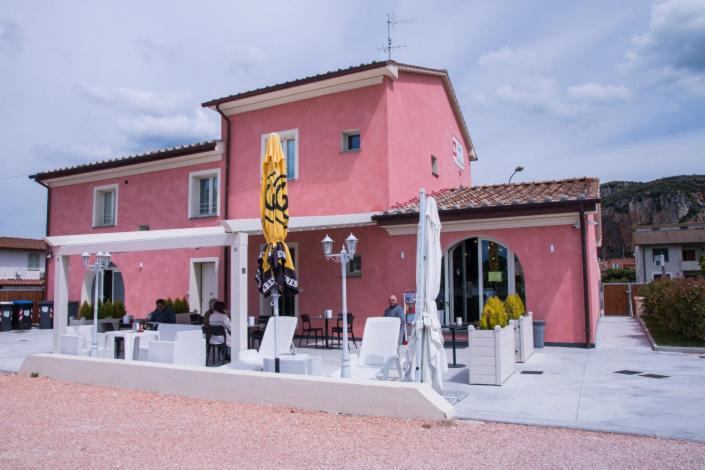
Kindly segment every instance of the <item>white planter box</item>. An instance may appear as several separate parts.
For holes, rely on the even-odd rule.
[[[316,375],[320,375],[320,371],[322,359],[321,356],[312,356],[308,354],[298,354],[296,355],[283,355],[279,356],[280,360],[280,372],[288,374]],[[263,360],[263,370],[266,372],[274,372],[275,369],[274,358],[266,357]]]
[[[503,328],[497,327],[493,330],[477,330],[471,325],[468,330],[470,356],[469,367],[469,384],[502,385],[515,371],[516,366],[515,355],[515,334],[513,324]]]
[[[515,328],[515,340],[516,362],[523,363],[527,361],[530,356],[534,353],[533,328],[533,320],[532,313],[528,311],[527,315],[521,316],[518,321],[513,321]]]

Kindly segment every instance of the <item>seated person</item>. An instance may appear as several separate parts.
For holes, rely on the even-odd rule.
[[[156,309],[147,316],[147,321],[161,323],[176,323],[176,317],[174,313],[165,303],[164,299],[158,299],[156,302]]]
[[[216,301],[213,306],[212,312],[208,318],[208,326],[223,326],[225,329],[226,337],[211,335],[210,337],[209,344],[218,345],[225,343],[228,348],[228,352],[227,356],[229,357],[229,352],[231,344],[230,338],[231,328],[231,324],[229,316],[226,314],[225,303],[220,301]]]

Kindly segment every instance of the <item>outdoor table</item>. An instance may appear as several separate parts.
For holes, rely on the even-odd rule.
[[[452,342],[453,360],[452,364],[448,364],[448,368],[458,368],[465,367],[465,364],[457,363],[456,360],[456,330],[467,330],[469,325],[470,324],[464,323],[460,325],[456,323],[451,323],[453,324],[443,325],[442,328],[451,330]]]
[[[106,340],[106,356],[114,358],[115,354],[115,340],[119,337],[123,338],[125,343],[125,360],[129,361],[133,360],[132,354],[134,345],[134,339],[138,337],[141,338],[150,338],[154,340],[158,340],[158,335],[157,331],[144,331],[140,332],[131,330],[120,330],[116,331],[105,332]]]
[[[248,331],[247,329],[248,339],[248,348],[251,349],[255,349],[254,345],[256,337],[255,338],[255,333],[260,333],[260,331],[263,335],[263,331],[260,327],[260,325],[251,325],[253,326],[248,325]],[[262,337],[257,338],[261,341]]]
[[[324,329],[323,333],[324,337],[324,348],[327,349],[333,349],[333,348],[329,343],[329,338],[328,334],[329,328],[329,321],[334,319],[332,318],[334,317],[329,318],[324,315],[320,315],[318,316],[314,316],[310,318],[318,320],[324,320]]]

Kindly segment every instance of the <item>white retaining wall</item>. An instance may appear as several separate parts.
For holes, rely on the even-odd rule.
[[[265,405],[286,406],[309,410],[358,415],[384,416],[430,420],[446,420],[454,418],[453,407],[428,385],[402,382],[345,379],[324,377],[282,374],[159,364],[137,361],[127,361],[56,354],[38,354],[26,358],[20,369],[19,374],[28,375],[33,373],[61,380],[112,387],[145,390],[196,398]]]

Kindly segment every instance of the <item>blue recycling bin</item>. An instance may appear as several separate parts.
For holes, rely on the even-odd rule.
[[[11,331],[12,327],[13,307],[12,302],[0,302],[0,331]]]
[[[53,301],[42,301],[39,305],[39,329],[53,329],[53,318],[54,314]]]
[[[32,313],[34,302],[26,300],[17,300],[13,302],[13,308],[12,329],[25,330],[31,329],[32,325]]]

